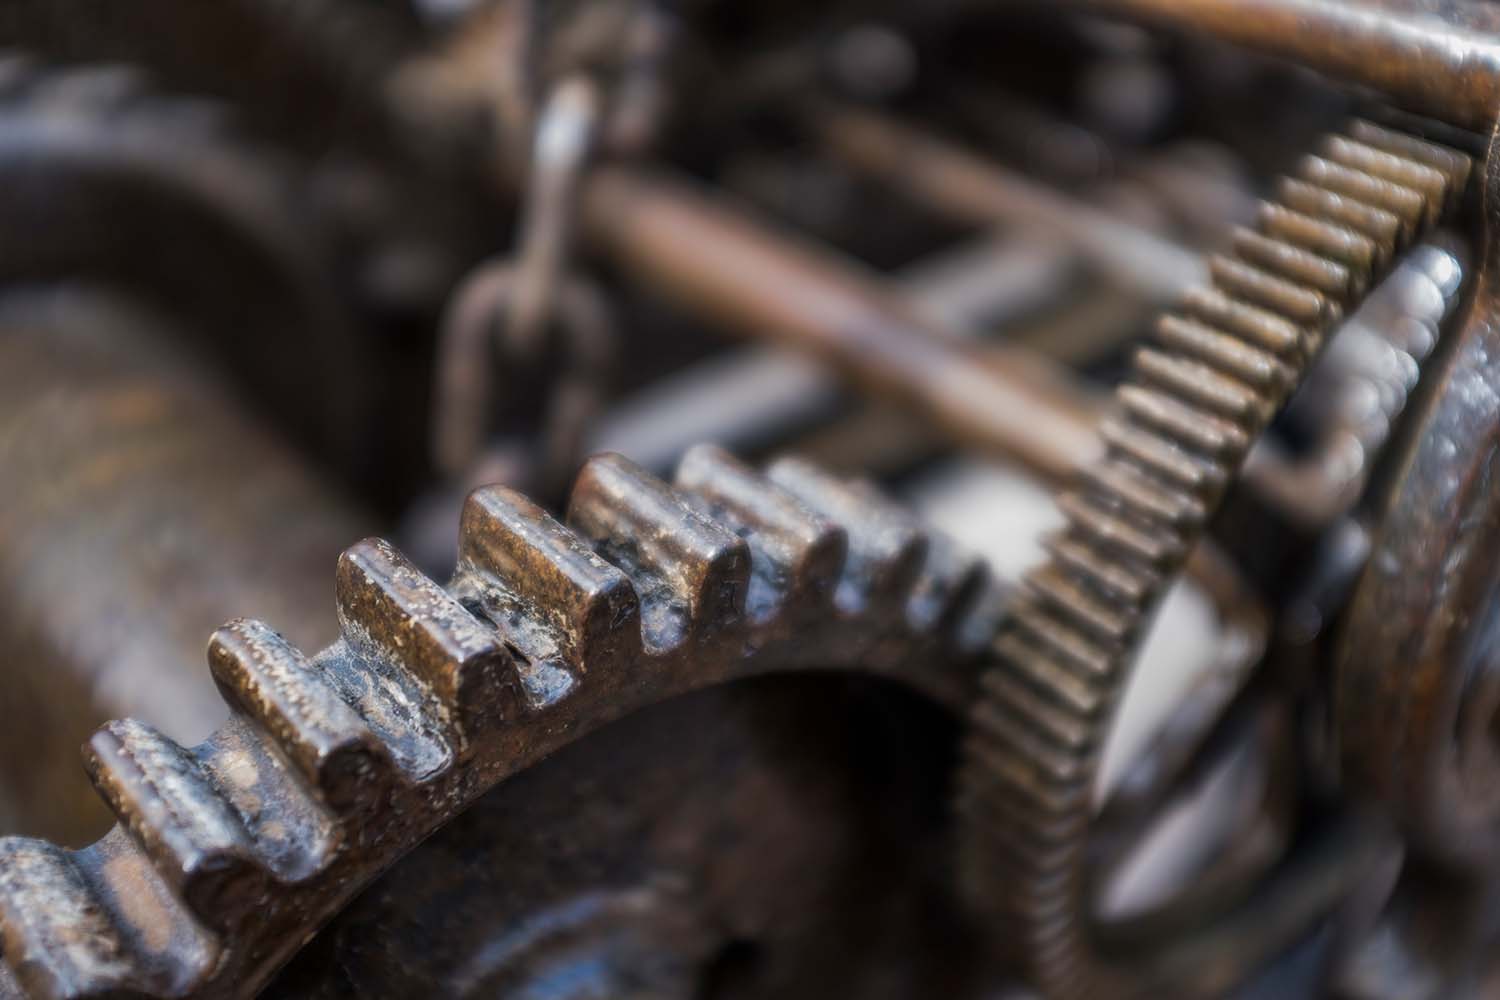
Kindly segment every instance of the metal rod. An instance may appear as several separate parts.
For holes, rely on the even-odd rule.
[[[986,450],[1016,458],[1047,479],[1062,480],[1099,447],[1094,430],[1096,407],[1050,366],[1026,351],[981,352],[918,310],[855,262],[808,243],[699,192],[683,180],[620,168],[599,169],[584,182],[582,224],[596,245],[647,287],[744,335],[773,340],[819,357],[867,388],[907,402],[949,432]]]
[[[1465,128],[1488,131],[1500,106],[1500,18],[1491,6],[1450,0],[1438,5],[1426,0],[1385,0],[1379,3],[1342,0],[1056,0],[1048,6],[1140,21],[1163,29],[1204,34],[1290,60],[1353,83],[1372,87],[1413,108]]]
[[[1175,302],[1186,290],[1206,279],[1206,268],[1200,256],[1170,240],[1050,188],[888,116],[851,108],[825,107],[810,114],[809,122],[821,140],[841,161],[911,195],[936,210],[962,220],[1035,229],[1059,240],[1121,285],[1159,302]]]

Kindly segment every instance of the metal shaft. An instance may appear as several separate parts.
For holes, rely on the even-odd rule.
[[[697,192],[680,179],[620,169],[602,169],[584,183],[583,225],[595,242],[644,285],[742,334],[775,340],[823,359],[867,388],[906,401],[949,432],[984,449],[1015,457],[1049,479],[1063,479],[1097,449],[1094,407],[1034,356],[1017,350],[996,360],[992,351],[982,355],[917,310],[852,261],[811,245]]]
[[[1487,131],[1495,120],[1500,100],[1500,14],[1491,6],[1452,0],[1385,0],[1377,3],[1342,0],[1055,0],[1049,6],[1141,21],[1160,28],[1203,34],[1262,51],[1380,91],[1397,101],[1458,126]]]
[[[886,183],[957,219],[1026,228],[1057,239],[1125,287],[1163,303],[1173,303],[1188,289],[1206,278],[1206,266],[1198,255],[1171,240],[1048,187],[889,116],[855,109],[827,106],[810,114],[810,125],[824,144],[843,162]]]

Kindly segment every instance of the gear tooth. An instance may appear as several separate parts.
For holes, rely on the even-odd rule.
[[[929,530],[928,535],[928,551],[908,606],[908,618],[917,630],[934,629],[947,632],[969,607],[973,606],[993,584],[987,562],[969,551],[944,532]]]
[[[1120,387],[1118,394],[1123,409],[1134,419],[1144,425],[1168,435],[1182,444],[1219,462],[1230,460],[1249,449],[1249,436],[1239,425],[1177,399],[1172,395],[1140,386],[1125,385]]]
[[[1330,135],[1323,141],[1322,152],[1327,159],[1394,185],[1406,188],[1416,192],[1423,206],[1422,222],[1426,225],[1435,224],[1448,202],[1448,180],[1444,173],[1428,165],[1377,148],[1355,139],[1339,135]]]
[[[1172,533],[1143,528],[1122,516],[1120,511],[1109,508],[1092,495],[1081,492],[1067,492],[1058,498],[1058,506],[1079,533],[1091,539],[1102,548],[1124,553],[1154,567],[1168,565],[1178,557],[1183,545],[1182,540]]]
[[[1284,177],[1277,183],[1277,199],[1281,204],[1304,215],[1327,219],[1364,234],[1374,242],[1379,251],[1376,264],[1383,264],[1404,241],[1406,229],[1400,217],[1387,209],[1293,177]]]
[[[1294,324],[1317,329],[1325,328],[1339,319],[1341,312],[1337,303],[1314,289],[1288,280],[1237,259],[1221,255],[1212,255],[1209,260],[1209,269],[1215,284],[1223,291],[1278,314]]]
[[[1295,363],[1309,355],[1311,338],[1307,330],[1277,314],[1242,301],[1210,286],[1198,286],[1186,293],[1181,304],[1181,313],[1224,331],[1237,335],[1285,360]]]
[[[929,543],[910,514],[886,499],[869,483],[843,481],[801,459],[786,456],[776,461],[767,471],[767,478],[816,512],[848,530],[849,555],[835,597],[841,608],[852,612],[873,606],[906,601],[917,577]]]
[[[641,650],[640,601],[627,575],[598,556],[585,541],[520,494],[501,487],[485,487],[470,494],[463,512],[460,539],[460,588],[473,596],[533,666],[550,663],[581,673],[633,658]]]
[[[1242,227],[1235,227],[1232,237],[1234,252],[1242,260],[1276,274],[1287,280],[1314,288],[1321,293],[1341,301],[1349,299],[1364,290],[1361,273],[1336,260],[1285,240]]]
[[[755,621],[764,620],[788,605],[815,611],[831,598],[847,557],[848,539],[845,530],[827,518],[810,510],[796,498],[715,446],[699,445],[686,452],[675,475],[678,485],[700,499],[707,514],[746,539],[752,553],[751,576],[746,599],[747,611]]]
[[[1130,419],[1106,418],[1101,427],[1101,434],[1108,446],[1179,487],[1201,493],[1216,494],[1227,485],[1228,473],[1220,463],[1206,459],[1184,448],[1171,437],[1141,427]]]
[[[238,813],[189,752],[148,725],[132,720],[110,722],[95,733],[86,748],[85,763],[95,786],[124,827],[190,909],[212,925],[219,926],[261,895],[272,875]]]
[[[1400,221],[1400,235],[1396,244],[1398,248],[1407,245],[1426,218],[1426,208],[1422,195],[1417,191],[1321,156],[1311,155],[1300,160],[1297,173],[1303,181],[1351,200],[1369,205],[1389,213]]]
[[[1156,332],[1159,343],[1181,354],[1198,360],[1266,395],[1280,397],[1294,381],[1295,373],[1291,366],[1279,358],[1230,334],[1219,331],[1194,320],[1167,313],[1157,323]]]
[[[1029,650],[1033,643],[1047,651],[1048,657],[1058,659],[1086,677],[1103,682],[1112,675],[1115,666],[1114,645],[1100,642],[1058,621],[1032,597],[1023,594],[1007,623],[1025,636],[1006,630],[996,641],[995,648],[1002,656],[1006,654],[1005,643],[1014,642]]]
[[[1472,168],[1472,160],[1455,150],[1377,125],[1367,120],[1355,119],[1346,130],[1352,138],[1371,147],[1421,163],[1438,170],[1445,178],[1451,195],[1457,195],[1466,188]]]
[[[1384,263],[1387,256],[1371,238],[1356,230],[1326,219],[1310,216],[1273,202],[1262,203],[1258,214],[1261,230],[1268,236],[1309,252],[1319,258],[1333,261],[1348,270],[1344,291],[1329,292],[1325,289],[1319,290],[1343,299],[1351,292],[1364,289],[1374,269]],[[1292,280],[1301,281],[1296,276],[1288,274]]]
[[[591,458],[579,475],[568,506],[568,524],[593,543],[600,555],[626,572],[642,597],[641,616],[648,649],[660,651],[675,647],[696,632],[715,629],[743,618],[750,571],[750,551],[744,540],[694,509],[680,493],[621,456],[609,454]]]
[[[1271,401],[1238,380],[1225,375],[1208,365],[1178,357],[1149,348],[1142,348],[1135,354],[1135,368],[1143,380],[1155,384],[1187,401],[1206,408],[1220,416],[1252,428],[1259,428],[1269,421],[1273,409]]]
[[[377,799],[395,765],[388,751],[359,714],[339,697],[315,666],[297,649],[267,625],[255,620],[236,620],[217,630],[209,642],[208,661],[216,683],[229,700],[268,731],[285,753],[335,808],[343,809]]]
[[[1086,750],[1092,745],[1096,721],[1086,713],[1079,711],[1065,699],[1050,689],[1044,695],[1035,687],[1021,681],[1010,671],[993,670],[986,673],[980,681],[984,689],[993,699],[989,704],[1002,708],[1014,718],[1028,720],[1030,727],[1070,755]]]
[[[482,622],[445,590],[423,574],[392,546],[381,539],[366,539],[341,553],[336,574],[336,595],[340,625],[347,642],[359,656],[397,664],[417,676],[464,725],[495,717],[501,710],[502,692],[515,681],[516,672],[509,655],[495,630]]]
[[[1200,497],[1160,482],[1131,462],[1111,454],[1103,460],[1085,467],[1082,478],[1104,493],[1140,515],[1143,519],[1181,529],[1194,527],[1202,523],[1206,516],[1206,505]]]
[[[72,853],[43,841],[13,837],[0,840],[0,938],[5,962],[29,995],[62,998],[80,998],[112,995],[142,986],[123,936],[112,915],[75,865]]]
[[[973,717],[974,724],[992,743],[1004,748],[1009,753],[1021,755],[1033,765],[1047,782],[1070,783],[1086,779],[1085,763],[1076,752],[1059,745],[1058,735],[1047,730],[1047,723],[1039,724],[1034,720],[1023,722],[1024,714],[1015,713],[1011,702],[987,699],[980,704]],[[991,672],[986,681],[996,675]]]

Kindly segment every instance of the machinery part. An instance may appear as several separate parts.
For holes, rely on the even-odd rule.
[[[1363,495],[1376,463],[1417,387],[1463,284],[1464,267],[1452,253],[1427,244],[1408,253],[1394,271],[1343,324],[1294,397],[1287,403],[1286,422],[1316,436],[1305,454],[1294,458],[1268,440],[1252,456],[1244,468],[1244,479],[1301,527],[1312,529],[1326,526],[1349,511]]]
[[[594,86],[584,77],[574,77],[560,83],[541,109],[533,142],[533,156],[522,205],[521,238],[518,252],[519,282],[514,303],[505,317],[506,336],[517,352],[524,355],[537,353],[557,291],[567,267],[573,236],[577,186],[594,144],[599,114],[599,97]]]
[[[858,484],[843,484],[794,459],[777,462],[762,479],[715,450],[687,455],[671,488],[614,455],[591,460],[573,491],[566,529],[511,490],[490,487],[473,493],[464,511],[459,569],[446,590],[424,577],[386,542],[367,539],[341,555],[335,584],[342,638],[311,659],[259,621],[239,620],[214,633],[209,664],[236,710],[228,723],[197,748],[184,749],[138,721],[109,723],[89,743],[87,768],[122,823],[95,845],[73,853],[39,840],[0,840],[0,937],[10,973],[33,995],[80,997],[131,991],[167,996],[251,994],[370,880],[490,787],[603,724],[676,694],[756,673],[815,668],[858,669],[901,680],[956,708],[971,696],[973,675],[966,661],[989,641],[996,610],[981,567]]]
[[[0,251],[0,280],[19,285],[64,281],[122,288],[189,335],[211,330],[221,334],[222,362],[250,395],[265,396],[279,390],[292,399],[317,400],[317,406],[281,406],[275,415],[281,427],[304,446],[347,469],[360,463],[374,404],[341,373],[359,372],[369,354],[353,335],[348,307],[330,292],[336,271],[318,230],[304,219],[297,175],[284,160],[245,139],[215,104],[156,95],[139,73],[119,67],[50,71],[22,55],[0,58],[0,212],[27,240],[8,240]],[[285,363],[292,352],[301,360],[296,366]],[[205,355],[201,341],[187,347]]]
[[[1234,256],[1212,259],[1213,287],[1192,294],[1158,325],[1159,345],[1138,352],[1133,375],[1117,392],[1121,413],[1102,424],[1107,456],[1083,471],[1081,487],[1060,499],[1068,527],[1052,541],[1049,562],[1032,573],[995,645],[996,665],[985,674],[960,777],[960,802],[966,818],[962,863],[983,904],[999,912],[1015,937],[1017,957],[1050,996],[1128,995],[1163,987],[1153,976],[1171,975],[1178,990],[1222,991],[1240,973],[1234,966],[1286,945],[1252,935],[1230,954],[1206,948],[1209,982],[1183,985],[1182,961],[1137,946],[1128,960],[1102,954],[1095,931],[1088,858],[1097,769],[1113,709],[1126,685],[1131,657],[1166,583],[1174,577],[1254,442],[1321,349],[1324,334],[1391,264],[1393,257],[1445,215],[1466,190],[1469,160],[1455,151],[1357,121],[1343,134],[1331,135],[1260,211],[1258,229],[1236,231]],[[1178,955],[1195,951],[1192,937],[1173,944]]]
[[[565,477],[579,464],[585,431],[602,405],[602,390],[617,353],[616,339],[603,298],[592,285],[573,278],[555,290],[552,351],[516,344],[506,323],[528,280],[519,270],[501,262],[481,269],[457,289],[439,344],[433,450],[440,467],[457,483],[501,482],[551,497],[562,493]],[[537,386],[545,387],[546,397],[539,405],[526,406],[534,414],[540,413],[540,428],[532,442],[511,441],[499,456],[484,453],[497,394],[493,384],[498,374],[513,400],[535,405]],[[560,355],[563,372],[554,379],[541,378]],[[497,373],[489,348],[499,340],[502,370]]]
[[[866,677],[794,674],[741,681],[674,699],[623,718],[498,786],[361,893],[261,994],[262,998],[455,997],[638,998],[642,1000],[873,998],[985,996],[985,985],[1002,977],[964,921],[949,877],[947,788],[961,720],[906,688]]]
[[[6,721],[0,736],[0,798],[15,812],[10,828],[78,845],[108,827],[108,815],[76,770],[74,751],[102,721],[128,713],[195,741],[223,720],[224,711],[202,669],[202,635],[238,611],[274,618],[299,642],[319,646],[335,637],[324,610],[326,567],[366,522],[323,488],[305,466],[225,400],[225,390],[161,341],[158,322],[116,298],[64,289],[8,294],[0,303],[0,578],[0,634],[8,651]]]
[[[1492,38],[1500,19],[1490,5],[1469,0],[1282,0],[1068,0],[1052,9],[1071,8],[1101,15],[1126,17],[1243,45],[1379,90],[1436,118],[1461,127],[1488,131],[1500,102],[1500,50]]]
[[[1055,369],[1020,351],[984,353],[945,330],[848,261],[798,241],[693,191],[688,185],[643,171],[601,167],[583,181],[581,226],[625,271],[669,298],[721,320],[737,332],[776,340],[826,361],[876,393],[902,400],[959,439],[977,442],[983,449],[1017,458],[1049,479],[1067,478],[1078,461],[1098,451],[1092,432],[1095,409],[1057,378]]]
[[[1335,655],[1336,736],[1347,781],[1383,802],[1420,848],[1466,866],[1488,869],[1500,858],[1500,799],[1495,717],[1500,704],[1500,680],[1493,657],[1500,579],[1492,554],[1500,539],[1500,511],[1495,476],[1500,473],[1500,371],[1497,366],[1500,279],[1493,261],[1486,261],[1465,323],[1452,334],[1452,347],[1421,406],[1395,463],[1398,470],[1372,542],[1372,553],[1351,600]],[[1485,188],[1487,222],[1497,220],[1493,175]]]

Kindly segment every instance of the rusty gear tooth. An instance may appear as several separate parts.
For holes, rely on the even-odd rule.
[[[1343,135],[1330,135],[1324,141],[1321,151],[1327,159],[1397,186],[1417,192],[1423,206],[1423,224],[1433,226],[1448,206],[1448,179],[1443,172],[1407,156],[1385,151]]]
[[[0,920],[5,962],[25,987],[43,995],[225,995],[253,990],[337,909],[379,872],[499,780],[614,717],[620,702],[681,693],[707,682],[801,662],[800,628],[821,665],[857,664],[878,651],[873,669],[893,670],[935,695],[958,703],[970,686],[965,663],[941,663],[958,630],[974,626],[978,575],[969,559],[942,549],[919,577],[927,542],[914,523],[862,486],[846,486],[798,464],[793,478],[837,515],[830,516],[718,456],[700,451],[681,476],[694,492],[677,492],[613,457],[591,464],[575,499],[574,517],[597,546],[691,611],[694,625],[670,651],[643,646],[641,602],[629,578],[579,536],[512,491],[490,487],[471,494],[462,516],[459,569],[447,590],[424,577],[384,541],[362,541],[340,557],[336,589],[343,637],[314,657],[305,656],[261,622],[235,621],[215,633],[208,652],[213,673],[236,710],[227,723],[191,751],[136,722],[111,723],[92,742],[89,770],[121,821],[102,841],[77,853],[19,840],[0,841]],[[746,583],[764,553],[783,573],[782,613],[759,622],[740,613]],[[828,615],[828,595],[844,564],[845,538],[860,552],[857,605]],[[1077,789],[1053,782],[1036,789],[1048,815],[1063,815]],[[518,680],[523,704],[502,698],[494,716],[491,693]],[[577,702],[568,695],[591,681],[601,687]],[[813,609],[788,595],[820,593]]]
[[[339,621],[345,640],[361,657],[386,661],[409,671],[431,690],[461,729],[499,715],[503,690],[516,684],[516,671],[496,631],[478,619],[454,597],[427,577],[386,541],[369,538],[344,551],[339,558],[336,576],[336,593]]]
[[[994,644],[964,750],[958,797],[966,832],[961,839],[961,867],[979,878],[980,906],[997,913],[996,928],[1023,944],[1016,952],[1043,993],[1064,1000],[1133,992],[1130,974],[1097,954],[1090,936],[1091,912],[1085,894],[1093,791],[1102,747],[1144,624],[1254,441],[1315,358],[1325,332],[1369,285],[1374,270],[1460,193],[1448,188],[1468,175],[1456,153],[1357,124],[1350,128],[1356,139],[1336,135],[1299,167],[1303,180],[1281,184],[1295,204],[1263,207],[1258,232],[1239,235],[1236,258],[1216,257],[1210,266],[1214,287],[1188,294],[1182,312],[1162,319],[1158,347],[1138,351],[1133,376],[1117,393],[1124,414],[1105,419],[1106,455],[1082,472],[1080,486],[1058,498],[1069,525],[1050,545],[1050,561],[1032,572]]]
[[[1232,243],[1235,255],[1251,264],[1276,274],[1290,281],[1309,286],[1323,294],[1343,300],[1363,291],[1363,275],[1342,263],[1304,248],[1244,227],[1236,227],[1233,232]]]
[[[1281,241],[1293,248],[1302,250],[1347,269],[1348,278],[1341,289],[1325,293],[1342,300],[1353,290],[1366,288],[1371,271],[1387,261],[1379,245],[1367,235],[1336,222],[1307,215],[1274,202],[1263,203],[1259,213],[1261,231],[1270,239]],[[1311,283],[1292,277],[1304,284]]]
[[[1401,228],[1395,248],[1402,248],[1410,243],[1416,231],[1423,226],[1426,214],[1423,196],[1417,191],[1321,156],[1309,155],[1299,162],[1297,174],[1305,182],[1357,203],[1365,204],[1389,213],[1400,221]]]
[[[1384,127],[1363,119],[1357,119],[1351,123],[1347,131],[1350,137],[1366,145],[1397,156],[1422,163],[1439,171],[1446,179],[1449,200],[1444,208],[1453,208],[1453,200],[1461,196],[1466,188],[1472,168],[1472,162],[1470,158],[1454,150]]]
[[[266,624],[241,618],[220,628],[211,637],[207,653],[209,665],[219,689],[236,709],[253,719],[274,738],[281,749],[334,808],[342,810],[373,799],[395,767],[389,753],[361,716],[342,700],[305,655]]]
[[[857,613],[876,606],[892,605],[906,599],[921,569],[929,542],[912,516],[884,498],[869,484],[845,482],[801,459],[787,456],[776,461],[767,471],[767,478],[816,512],[833,521],[848,526],[848,558],[836,591],[837,604],[847,613]]]
[[[846,532],[824,516],[815,513],[789,493],[713,445],[699,445],[686,452],[676,472],[677,485],[701,502],[703,512],[745,539],[751,551],[751,574],[746,595],[747,612],[755,620],[765,620],[794,603],[806,608],[824,607],[831,599],[849,550]]]
[[[123,826],[153,862],[156,869],[193,912],[210,924],[220,925],[238,906],[258,895],[274,876],[239,814],[190,752],[142,722],[125,720],[107,723],[91,738],[86,751],[86,765],[95,786]]]
[[[983,559],[968,552],[949,535],[930,528],[927,533],[927,554],[913,588],[907,611],[914,628],[921,630],[936,628],[948,629],[990,590],[993,583],[987,563]]]
[[[1330,220],[1363,234],[1373,240],[1379,249],[1377,266],[1385,266],[1390,254],[1403,243],[1407,230],[1401,218],[1388,209],[1294,177],[1283,177],[1276,188],[1278,201],[1289,208],[1306,215]]]
[[[135,963],[129,960],[124,935],[77,867],[70,852],[43,841],[13,837],[0,840],[0,943],[20,985],[33,996],[80,998],[141,987]]]
[[[506,638],[536,670],[585,672],[639,656],[642,647],[639,598],[626,575],[597,555],[580,537],[518,493],[499,487],[487,487],[470,494],[463,511],[460,533],[460,571],[454,587],[475,602],[490,620],[506,627]],[[546,699],[554,688],[529,682],[544,680],[527,673],[522,680],[534,698]]]
[[[668,485],[622,457],[608,453],[587,461],[570,496],[567,518],[570,525],[592,543],[599,554],[627,574],[641,598],[641,616],[647,650],[660,652],[686,641],[693,632],[714,629],[741,619],[749,580],[749,547],[735,533],[705,517]]]
[[[1174,314],[1166,314],[1157,322],[1156,333],[1158,342],[1172,350],[1211,366],[1220,372],[1268,395],[1280,395],[1293,380],[1293,371],[1288,364],[1274,355],[1250,344],[1235,336],[1215,329],[1197,321]]]
[[[1342,314],[1338,303],[1312,288],[1286,279],[1234,257],[1214,255],[1209,258],[1210,273],[1216,286],[1228,294],[1279,315],[1295,325],[1322,329],[1338,321]]]

